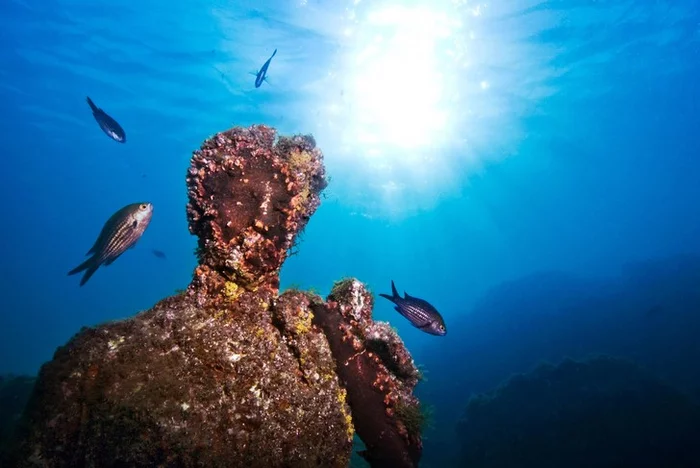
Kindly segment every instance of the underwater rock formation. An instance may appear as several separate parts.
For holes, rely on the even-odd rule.
[[[348,391],[348,398],[358,434],[367,448],[361,453],[371,466],[402,467],[417,467],[422,452],[421,429],[423,415],[418,400],[411,392],[421,377],[410,355],[394,330],[386,322],[374,322],[371,317],[373,304],[372,296],[362,283],[353,278],[335,283],[326,303],[313,303],[314,323],[319,325],[325,333],[337,364],[337,371],[343,385]]]
[[[35,378],[27,376],[9,376],[0,376],[0,466],[3,466],[2,461],[5,450],[14,433],[17,423],[20,418],[34,386]]]
[[[341,328],[377,350],[365,368],[371,372],[349,377],[338,359],[345,356],[336,332],[327,329],[341,309],[346,299],[336,287],[327,306],[319,296],[292,290],[279,295],[279,270],[296,238],[318,206],[326,182],[321,153],[310,136],[278,137],[272,127],[256,126],[226,131],[209,138],[193,155],[187,177],[189,203],[187,209],[190,231],[198,237],[198,264],[188,289],[129,319],[82,330],[55,353],[53,360],[42,367],[35,389],[24,416],[25,430],[12,454],[12,466],[70,466],[343,467],[348,463],[356,423],[369,438],[369,453],[381,455],[373,466],[383,466],[381,460],[402,458],[409,440],[410,461],[420,455],[420,435],[387,415],[396,404],[410,415],[417,402],[410,395],[418,373],[398,337],[384,325],[371,323],[371,306],[363,306],[361,325],[342,323]],[[320,328],[313,324],[318,311],[329,311]],[[373,434],[367,427],[377,423],[383,434]]]
[[[190,291],[196,293],[199,303],[205,303],[229,281],[244,289],[253,290],[260,286],[275,292],[279,286],[279,270],[298,233],[302,230],[320,203],[319,194],[327,185],[321,154],[311,136],[282,137],[275,143],[276,134],[273,129],[263,126],[255,126],[250,129],[235,128],[210,138],[193,156],[187,179],[189,202],[187,209],[190,231],[199,237],[198,252],[200,261]]]
[[[675,467],[700,467],[700,408],[685,395],[628,361],[607,357],[597,357],[586,361],[565,360],[557,366],[541,365],[529,374],[514,376],[494,392],[473,397],[468,404],[465,417],[458,427],[463,456],[461,465],[478,468],[523,467],[620,467],[624,466]]]

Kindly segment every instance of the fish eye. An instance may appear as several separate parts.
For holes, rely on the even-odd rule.
[[[141,204],[139,208],[142,210],[146,210],[147,209],[147,205],[145,204]]]
[[[440,323],[439,328],[442,332],[443,331],[445,330],[445,326],[441,324]]]

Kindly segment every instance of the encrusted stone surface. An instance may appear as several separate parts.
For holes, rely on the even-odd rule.
[[[224,466],[346,466],[351,430],[344,390],[338,384],[328,346],[322,335],[304,336],[307,330],[297,325],[279,329],[273,323],[273,314],[257,293],[243,293],[232,305],[215,310],[203,310],[184,295],[170,298],[134,318],[83,331],[55,354],[54,360],[42,369],[28,416],[31,422],[31,434],[24,444],[24,456],[17,464],[25,467],[38,460],[40,466]],[[284,298],[282,307],[290,316],[299,313],[306,320],[304,298]],[[302,367],[296,354],[308,356]],[[296,337],[294,345],[286,336]]]
[[[191,232],[198,236],[198,264],[188,289],[129,319],[83,329],[43,365],[7,466],[74,467],[343,467],[348,465],[355,424],[368,447],[365,456],[373,466],[415,466],[420,456],[420,432],[413,423],[418,402],[411,394],[419,376],[404,345],[388,325],[371,321],[372,297],[357,280],[336,284],[327,304],[318,296],[292,289],[279,296],[279,271],[296,238],[318,206],[326,183],[322,155],[311,136],[278,137],[271,127],[233,128],[210,138],[194,153],[187,175],[188,198],[187,213]]]
[[[220,276],[249,289],[264,283],[279,287],[279,270],[295,240],[321,202],[319,194],[327,185],[321,153],[311,136],[280,137],[277,141],[274,129],[261,125],[248,128],[235,128],[219,134],[208,140],[194,154],[187,178],[189,201],[187,208],[190,231],[199,237],[199,251],[200,264],[193,286],[200,287],[199,292],[207,294],[209,285],[215,288]]]
[[[343,385],[347,390],[356,430],[368,449],[361,454],[374,467],[417,467],[422,452],[421,429],[421,410],[417,399],[412,392],[420,378],[420,374],[407,350],[398,336],[387,323],[375,322],[371,318],[373,303],[372,296],[362,283],[353,278],[336,283],[326,303],[314,303],[314,322],[324,330],[337,364],[337,371]]]

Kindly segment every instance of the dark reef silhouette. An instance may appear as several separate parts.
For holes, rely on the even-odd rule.
[[[278,137],[274,129],[263,125],[228,130],[207,139],[193,155],[187,175],[189,228],[198,238],[198,264],[188,289],[129,319],[81,330],[42,367],[24,415],[22,429],[9,458],[9,466],[143,466],[216,467],[347,466],[355,428],[368,449],[363,454],[372,466],[416,467],[422,451],[420,429],[412,423],[420,405],[412,393],[420,375],[399,337],[387,325],[371,321],[372,297],[362,283],[352,278],[337,283],[326,301],[314,294],[292,289],[279,295],[279,271],[297,237],[319,205],[326,181],[322,155],[311,136]]]
[[[460,346],[439,349],[444,357],[457,365],[452,371],[464,376],[456,389],[454,385],[433,385],[433,389],[452,391],[459,394],[488,391],[514,373],[526,372],[543,360],[556,362],[565,357],[581,358],[593,353],[601,353],[633,359],[646,367],[656,375],[668,380],[682,389],[700,396],[700,369],[696,364],[700,356],[700,287],[700,257],[684,255],[626,265],[618,278],[591,280],[557,272],[540,273],[496,286],[487,293],[467,315],[455,320],[455,325],[465,330],[465,338]],[[433,372],[432,381],[450,377],[437,375]]]
[[[618,277],[587,279],[559,272],[542,272],[495,286],[464,316],[453,320],[453,326],[463,330],[463,338],[458,345],[425,350],[429,354],[439,353],[441,361],[450,363],[449,367],[430,366],[430,386],[421,388],[420,398],[435,402],[436,431],[424,456],[427,463],[456,464],[462,435],[453,431],[460,414],[455,408],[464,408],[468,395],[490,391],[514,374],[529,372],[542,361],[559,362],[564,358],[583,359],[592,354],[605,354],[631,360],[700,403],[700,368],[696,365],[700,358],[700,288],[700,257],[693,255],[678,255],[626,264]]]
[[[0,376],[0,460],[2,460],[3,455],[12,439],[18,423],[27,402],[33,389],[35,381],[35,377],[6,375],[8,376]]]
[[[465,417],[458,426],[462,459],[460,466],[479,468],[534,467],[540,468],[577,467],[594,467],[609,468],[626,466],[682,468],[700,466],[700,407],[680,392],[628,361],[603,356],[579,362],[568,359],[556,366],[549,364],[541,365],[531,372],[514,376],[493,392],[473,397],[468,403]]]

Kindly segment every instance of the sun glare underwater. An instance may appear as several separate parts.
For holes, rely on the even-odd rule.
[[[270,82],[277,92],[289,91],[306,96],[298,111],[298,128],[309,128],[321,144],[331,145],[333,152],[328,164],[331,172],[340,171],[344,176],[331,191],[364,216],[402,219],[418,211],[432,209],[441,199],[459,196],[470,175],[489,163],[513,155],[522,136],[521,119],[536,111],[539,101],[555,93],[556,86],[548,81],[565,72],[550,65],[557,52],[530,38],[557,21],[554,15],[519,25],[512,17],[523,5],[438,0],[397,2],[352,1],[348,4],[307,1],[297,2],[296,7],[285,9],[285,23],[298,27],[311,27],[319,40],[303,39],[293,53],[319,53],[319,63],[307,63],[305,72],[300,74],[285,62],[277,63]],[[224,9],[216,12],[223,32],[241,28],[239,17]],[[222,58],[217,69],[227,74],[231,69]],[[225,49],[237,54],[237,48],[227,40]]]
[[[337,164],[354,166],[354,191],[343,195],[352,197],[353,203],[364,207],[364,214],[402,217],[418,210],[431,209],[442,196],[454,196],[472,171],[478,170],[484,162],[502,158],[513,152],[518,138],[517,121],[527,109],[516,109],[507,98],[512,89],[504,89],[514,73],[541,74],[547,63],[537,63],[535,53],[503,30],[489,32],[489,19],[484,17],[485,5],[468,6],[463,2],[436,1],[387,3],[357,2],[347,9],[337,27],[338,49],[326,78],[315,83],[322,103],[316,125],[319,138],[337,144],[337,157],[344,159]],[[495,135],[489,128],[505,129],[495,145],[488,145]],[[513,55],[515,48],[521,48],[521,56]],[[533,96],[532,108],[540,96]],[[492,79],[499,85],[492,87]]]

